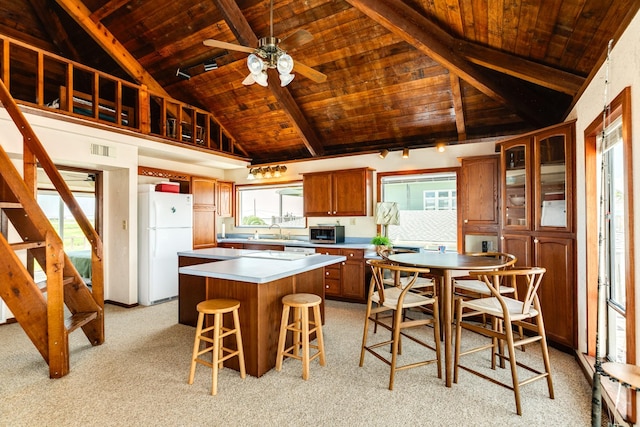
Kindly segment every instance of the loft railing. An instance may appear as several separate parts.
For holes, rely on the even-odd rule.
[[[223,153],[242,156],[231,137],[209,112],[196,107],[148,90],[145,85],[138,85],[83,65],[0,34],[0,77],[18,103],[138,132],[142,134],[155,136],[192,147]]]

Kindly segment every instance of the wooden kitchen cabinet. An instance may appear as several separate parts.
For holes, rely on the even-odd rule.
[[[501,226],[501,250],[515,255],[518,259],[516,266],[538,266],[547,268],[539,292],[548,340],[566,349],[575,349],[577,345],[576,254],[574,226],[575,222],[573,183],[574,179],[574,122],[548,128],[501,143],[501,205],[502,209]]]
[[[303,174],[304,202],[304,216],[309,217],[346,216],[367,216],[372,214],[372,184],[373,170],[368,168],[353,169]]]
[[[500,218],[499,211],[499,155],[462,158],[459,191],[459,206],[462,237],[461,241],[462,247],[461,252],[480,252],[483,248],[483,242],[491,242],[484,245],[487,251],[497,250]]]
[[[244,249],[244,244],[242,243],[237,243],[223,242],[218,244],[218,247],[222,248],[237,249]]]
[[[198,249],[212,247],[216,246],[215,224],[216,218],[216,180],[211,178],[192,177],[191,182],[190,189],[193,196],[193,248]]]
[[[217,181],[216,186],[217,208],[217,213],[219,217],[233,217],[233,182],[221,181]]]
[[[342,255],[346,257],[346,261],[325,267],[325,296],[330,299],[334,299],[357,302],[366,302],[366,297],[367,283],[366,266],[364,255],[364,250],[360,249],[330,248],[317,248],[318,253],[330,255]]]
[[[284,249],[284,245],[269,244],[257,243],[244,243],[243,245],[243,249],[256,250],[264,250],[279,251],[283,251]]]

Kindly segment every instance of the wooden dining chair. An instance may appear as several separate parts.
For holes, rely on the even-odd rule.
[[[487,272],[471,272],[472,276],[483,281],[491,293],[491,297],[466,300],[460,298],[456,300],[456,336],[454,358],[454,383],[458,382],[459,367],[499,385],[511,389],[514,393],[518,415],[522,414],[520,394],[520,386],[546,377],[550,398],[554,399],[554,393],[550,368],[549,356],[543,318],[537,292],[546,269],[539,267],[521,268]],[[466,366],[460,365],[460,357],[491,348],[491,368],[496,369],[496,358],[508,361],[511,369],[512,385],[506,384]],[[535,342],[540,342],[544,371],[517,362],[514,348]],[[461,351],[462,328],[490,337],[492,343]],[[505,279],[514,288],[519,278],[526,283],[526,292],[521,301],[504,295],[499,291],[500,283]],[[492,317],[491,327],[466,321],[462,312],[466,309]],[[522,367],[536,374],[519,382],[517,366]],[[519,326],[530,332],[526,337],[514,338],[513,326]],[[506,342],[508,353],[504,355],[498,348],[501,341]]]
[[[453,278],[452,283],[452,290],[454,298],[452,300],[452,311],[455,311],[455,298],[471,299],[490,297],[491,293],[484,282],[484,281],[470,275],[470,272],[466,272],[461,275]],[[504,264],[501,270],[512,268],[518,260],[513,254],[499,252],[474,252],[465,254],[469,256],[489,257],[501,260]],[[505,283],[501,279],[499,286],[500,293],[504,295],[512,294],[514,299],[518,299],[518,293],[517,286],[511,286]],[[465,312],[462,316],[469,317],[478,315],[478,313],[470,312]],[[483,324],[487,322],[487,315],[482,315]],[[519,335],[523,338],[523,329],[519,326]],[[522,347],[523,352],[525,347]],[[505,365],[501,364],[502,368]]]
[[[421,274],[412,285],[412,292],[413,292],[425,295],[436,295],[436,288],[434,278],[427,274]],[[411,279],[410,274],[397,271],[392,274],[386,273],[387,277],[384,278],[384,283],[389,286],[399,286],[404,288]],[[379,252],[379,254],[386,262],[394,264],[388,257],[393,254],[408,253],[415,253],[419,250],[405,249],[398,249],[388,248]]]
[[[455,296],[466,298],[479,298],[491,296],[491,293],[483,281],[475,277],[471,277],[468,271],[465,275],[453,278],[453,292]],[[511,268],[517,262],[517,258],[511,254],[499,252],[471,252],[464,255],[483,257],[490,257],[503,260],[505,264],[501,269]],[[500,287],[500,294],[514,294],[514,298],[517,299],[517,287],[505,285]]]
[[[397,371],[423,366],[428,364],[437,363],[438,378],[441,378],[440,338],[440,326],[437,296],[427,296],[409,292],[422,274],[429,273],[429,269],[396,265],[383,260],[375,260],[371,259],[366,262],[372,267],[372,277],[368,297],[359,367],[363,366],[366,352],[372,353],[377,358],[390,366],[389,390],[393,390],[395,375]],[[435,351],[435,358],[405,364],[398,367],[398,356],[401,352],[401,336],[403,336],[420,345]],[[368,337],[369,321],[391,332],[391,339],[367,345]],[[418,332],[407,334],[406,329],[428,326],[433,324],[433,335],[434,345],[429,344],[423,339],[417,336]],[[408,278],[403,287],[399,284],[388,287],[385,283],[385,276],[388,272],[393,276],[397,273],[406,273]],[[407,319],[403,314],[408,309],[422,312],[420,318]],[[391,345],[391,354],[390,358],[379,349]],[[377,314],[391,312],[393,316],[378,318]]]

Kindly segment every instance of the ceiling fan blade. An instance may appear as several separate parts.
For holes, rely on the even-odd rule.
[[[303,64],[298,61],[294,61],[294,72],[297,72],[306,77],[312,80],[317,83],[321,83],[327,81],[327,76],[324,74],[310,67]]]
[[[214,47],[223,49],[232,50],[248,53],[253,53],[256,49],[248,47],[231,43],[229,43],[212,39],[207,39],[203,41],[203,44],[210,47]]]
[[[291,34],[283,39],[278,45],[282,49],[286,51],[292,49],[299,47],[313,40],[313,35],[305,30],[301,29]]]

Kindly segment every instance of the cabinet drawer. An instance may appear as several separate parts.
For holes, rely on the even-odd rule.
[[[319,247],[317,248],[316,249],[316,253],[320,253],[326,255],[341,255],[341,249],[337,248],[329,248]]]
[[[347,261],[351,259],[357,259],[359,260],[364,259],[364,250],[356,249],[341,249],[340,254],[347,257]]]
[[[325,281],[328,280],[341,280],[341,270],[339,266],[341,264],[336,264],[338,268],[325,267]]]
[[[325,286],[325,294],[328,296],[340,296],[341,294],[341,283],[339,279],[331,279],[325,278],[324,284]]]

